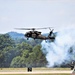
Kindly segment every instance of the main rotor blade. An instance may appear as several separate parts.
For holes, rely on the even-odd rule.
[[[16,28],[14,29],[23,30],[31,30],[33,29],[27,28]]]
[[[43,28],[34,28],[38,30],[41,29],[48,29],[52,30],[50,29],[54,27],[47,27]]]
[[[45,29],[49,29],[47,28],[51,29],[53,27],[47,27],[43,28],[16,28],[14,29],[23,30],[36,30]]]

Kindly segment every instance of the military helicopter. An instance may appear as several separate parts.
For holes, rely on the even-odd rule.
[[[45,40],[50,39],[56,39],[54,38],[56,37],[52,36],[53,32],[54,29],[49,28],[51,27],[48,27],[44,28],[16,28],[14,29],[23,30],[31,30],[25,33],[25,37],[26,37],[28,41],[29,38],[33,38],[34,40],[37,39]],[[40,29],[49,29],[50,31],[47,37],[43,35],[42,35],[40,31],[35,31]]]

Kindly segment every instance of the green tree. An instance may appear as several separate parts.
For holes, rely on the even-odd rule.
[[[12,40],[8,34],[4,34],[2,35],[1,33],[0,38],[0,61],[1,67],[9,67],[10,63],[12,59],[11,58],[12,51],[11,53],[12,49],[13,51],[14,45],[15,45],[13,40]],[[11,59],[11,60],[10,60],[10,59]]]
[[[47,61],[44,54],[43,53],[41,49],[41,46],[40,45],[36,45],[33,49],[34,59],[35,63],[34,61],[34,66],[37,67],[42,67],[46,66],[47,62]]]
[[[32,50],[32,46],[24,42],[20,43],[22,44],[16,44],[16,52],[15,52],[17,56],[22,56],[22,52],[26,50],[28,50],[30,53]]]
[[[31,53],[32,52],[32,46],[24,42],[22,42],[21,44],[18,44],[16,45],[16,50],[15,50],[16,57],[13,58],[12,62],[11,62],[11,68],[13,66],[13,67],[26,67],[27,66],[27,63],[28,61],[27,60],[29,56],[29,53]],[[17,65],[15,65],[17,63]],[[17,58],[18,57],[18,58]],[[19,58],[20,58],[20,59]],[[19,59],[19,60],[18,60]],[[14,63],[14,64],[13,64]]]
[[[1,35],[0,36],[0,50],[2,50],[2,49],[11,45],[13,46],[14,45],[14,41],[12,40],[8,34],[3,34]]]
[[[21,57],[19,56],[15,56],[17,57],[13,58],[12,63],[11,61],[10,67],[16,67],[14,68],[18,67],[22,67],[22,61],[23,61]]]

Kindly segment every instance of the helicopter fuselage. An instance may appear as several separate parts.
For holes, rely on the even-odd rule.
[[[30,31],[26,33],[25,36],[26,38],[27,36],[27,39],[31,38],[36,39],[40,39],[44,40],[49,39],[56,39],[54,37],[50,37],[50,36],[47,37],[41,34],[41,32],[37,31]]]

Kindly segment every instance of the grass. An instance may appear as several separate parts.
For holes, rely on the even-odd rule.
[[[70,68],[47,68],[41,67],[43,68],[32,68],[34,72],[37,71],[43,71],[41,72],[47,71],[45,72],[50,71],[71,71]],[[27,72],[27,68],[0,68],[0,72]],[[27,74],[0,74],[1,75],[69,75],[71,74],[66,74],[62,73],[64,74],[60,74],[58,73],[59,74],[53,73],[55,74],[34,74],[30,73],[32,74],[29,73]]]
[[[43,68],[32,68],[34,72],[35,71],[41,71],[39,70],[44,71],[52,71],[50,70],[54,71],[58,70],[61,71],[59,70],[64,71],[62,70],[70,71],[70,68],[47,68],[41,67]],[[6,71],[8,72],[9,71],[17,71],[15,72],[21,71],[25,71],[23,72],[27,71],[27,68],[0,68],[0,72],[3,71],[7,72]]]

